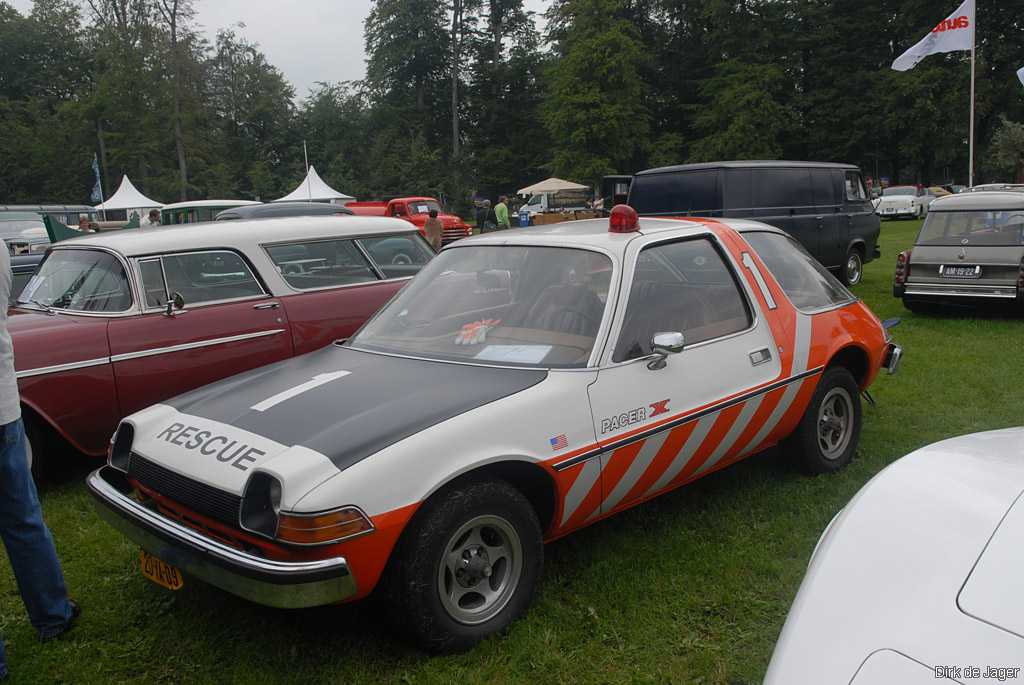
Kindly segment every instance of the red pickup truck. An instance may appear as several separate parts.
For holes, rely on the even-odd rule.
[[[413,223],[425,237],[424,226],[431,210],[436,210],[443,224],[442,244],[446,244],[471,235],[471,227],[458,216],[443,213],[437,200],[429,197],[405,197],[393,199],[387,202],[350,202],[344,205],[358,215],[397,217]]]

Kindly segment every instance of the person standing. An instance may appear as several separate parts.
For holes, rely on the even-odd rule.
[[[508,205],[507,204],[508,200],[507,196],[503,195],[499,197],[499,202],[494,209],[498,230],[511,229]]]
[[[51,535],[42,518],[41,508],[28,461],[27,440],[22,419],[14,363],[12,340],[7,329],[7,312],[12,282],[10,261],[6,250],[0,250],[0,535],[14,573],[20,594],[30,619],[41,641],[51,640],[68,631],[80,613],[78,605],[68,597],[63,576]],[[0,680],[6,679],[8,673],[4,644],[0,638]]]
[[[438,217],[438,212],[436,208],[429,211],[429,216],[424,225],[424,229],[427,240],[436,253],[442,248],[443,227],[443,223]]]

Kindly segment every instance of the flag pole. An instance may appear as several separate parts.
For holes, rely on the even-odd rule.
[[[977,7],[975,2],[973,16],[971,20],[971,54],[970,109],[969,140],[969,187],[974,187],[974,154],[975,132],[975,79],[976,47]]]

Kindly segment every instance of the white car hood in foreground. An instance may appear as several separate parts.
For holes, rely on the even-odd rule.
[[[780,637],[765,681],[767,685],[828,685],[837,683],[910,685],[935,681],[934,666],[978,667],[981,675],[971,678],[963,669],[955,680],[967,683],[1023,682],[1024,656],[1024,572],[1024,436],[1024,429],[1008,429],[952,439],[923,448],[892,464],[867,484],[832,523],[816,550]],[[987,667],[1009,667],[1001,679],[983,677]]]

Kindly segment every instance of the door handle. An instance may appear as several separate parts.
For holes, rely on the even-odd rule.
[[[269,302],[265,303],[254,305],[253,309],[258,310],[263,310],[276,309],[280,307],[280,302]]]

